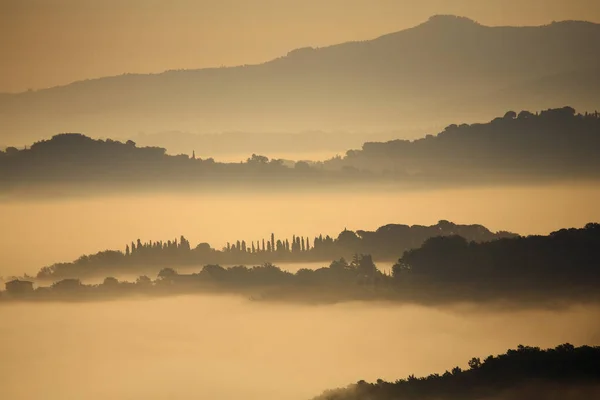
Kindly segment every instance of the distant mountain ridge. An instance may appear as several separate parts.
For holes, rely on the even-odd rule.
[[[578,109],[591,110],[600,103],[600,24],[567,20],[537,27],[488,27],[463,17],[435,16],[419,26],[365,41],[344,43],[327,47],[295,49],[286,55],[263,64],[226,68],[174,71],[148,75],[129,74],[78,82],[48,89],[0,96],[0,139],[9,144],[15,143],[14,137],[36,139],[58,131],[82,131],[93,136],[103,135],[118,136],[144,131],[175,130],[268,130],[397,128],[407,124],[488,118],[507,108],[530,109],[550,108],[569,104]]]

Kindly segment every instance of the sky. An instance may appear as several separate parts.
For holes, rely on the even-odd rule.
[[[260,63],[285,54],[292,49],[307,46],[323,46],[353,40],[363,40],[414,26],[437,14],[451,14],[469,17],[485,25],[539,25],[561,20],[585,20],[600,23],[600,1],[596,0],[199,0],[0,0],[0,92],[17,92],[66,84],[78,80],[130,73],[153,73],[171,69],[186,69]]]

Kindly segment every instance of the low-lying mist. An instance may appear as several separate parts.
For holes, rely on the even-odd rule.
[[[501,353],[520,344],[550,347],[566,342],[592,345],[600,343],[600,323],[596,317],[600,311],[599,306],[581,306],[551,310],[507,310],[469,305],[458,308],[432,308],[374,303],[350,303],[324,306],[254,303],[238,297],[220,296],[187,296],[140,301],[136,300],[92,303],[9,304],[0,306],[0,342],[4,344],[0,364],[0,384],[3,389],[2,397],[13,400],[40,398],[51,400],[86,399],[238,399],[259,400],[270,399],[293,400],[308,399],[328,388],[344,386],[362,379],[373,381],[379,378],[393,380],[413,374],[418,376],[443,371],[457,365],[465,367],[469,358]]]

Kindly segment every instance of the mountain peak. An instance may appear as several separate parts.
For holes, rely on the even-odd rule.
[[[452,15],[432,15],[425,24],[431,25],[444,26],[444,27],[453,26],[480,26],[479,23],[467,17]]]

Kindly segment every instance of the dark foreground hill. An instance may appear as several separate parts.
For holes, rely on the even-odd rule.
[[[475,357],[468,362],[469,369],[463,370],[458,366],[442,374],[435,374],[419,378],[412,375],[405,379],[400,379],[395,382],[386,382],[380,379],[375,383],[359,382],[346,388],[328,391],[313,400],[549,400],[590,400],[600,398],[600,347],[581,346],[575,347],[569,344],[564,344],[552,349],[542,350],[538,347],[520,346],[515,350],[508,350],[506,354],[488,357],[483,360]]]
[[[168,72],[151,75],[130,74],[78,82],[69,85],[36,91],[0,96],[0,143],[23,144],[57,132],[84,131],[93,136],[131,137],[134,133],[170,130],[209,131],[239,130],[250,131],[272,130],[335,129],[366,130],[444,124],[457,120],[469,121],[489,118],[507,108],[534,109],[571,105],[582,110],[593,110],[600,102],[600,25],[587,22],[565,21],[537,27],[487,27],[463,17],[437,16],[418,26],[370,40],[346,43],[322,48],[297,49],[280,58],[258,65]]]

